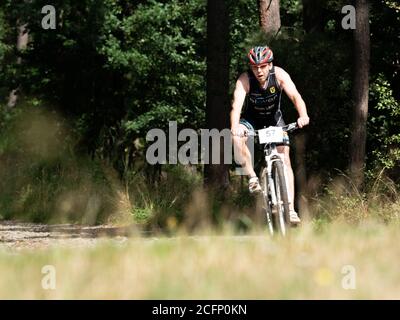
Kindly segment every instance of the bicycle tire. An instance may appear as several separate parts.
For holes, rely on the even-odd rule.
[[[262,209],[265,216],[268,229],[271,235],[274,235],[274,231],[276,228],[275,222],[273,217],[272,212],[271,202],[269,197],[268,180],[268,174],[267,169],[266,167],[262,167],[260,171],[260,183],[262,190]]]
[[[277,160],[272,163],[272,173],[274,184],[277,202],[277,204],[273,214],[276,228],[279,228],[281,235],[285,236],[290,226],[290,221],[289,200],[287,186],[284,173],[284,167],[282,161]]]

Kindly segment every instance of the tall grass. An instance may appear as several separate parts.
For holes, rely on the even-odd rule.
[[[320,194],[311,201],[311,209],[314,219],[318,220],[335,221],[339,220],[352,224],[358,224],[371,219],[386,223],[398,222],[400,215],[400,193],[396,184],[385,175],[385,170],[380,170],[377,174],[369,179],[363,191],[358,190],[354,185],[351,179],[343,173],[341,173],[327,185],[324,188],[324,192]]]
[[[229,233],[216,235],[211,232],[207,235],[191,237],[183,236],[168,238],[132,238],[123,243],[105,240],[93,248],[57,248],[41,251],[10,254],[0,250],[0,298],[35,299],[264,299],[400,299],[400,274],[398,270],[400,253],[398,225],[386,225],[371,221],[358,226],[335,222],[327,225],[323,231],[316,229],[312,223],[295,230],[286,238],[271,238],[265,233],[256,233],[240,236]],[[56,273],[56,290],[47,290],[42,287],[42,280],[47,276],[40,271],[47,265],[54,266]]]

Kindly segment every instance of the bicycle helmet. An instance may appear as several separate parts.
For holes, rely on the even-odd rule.
[[[252,48],[249,53],[248,55],[250,64],[252,65],[256,65],[265,64],[273,61],[273,53],[272,51],[269,47],[265,46],[255,46],[257,47]]]

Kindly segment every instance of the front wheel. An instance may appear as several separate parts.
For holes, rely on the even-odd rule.
[[[276,202],[273,206],[273,211],[274,225],[279,229],[281,234],[285,236],[290,225],[289,204],[288,192],[285,177],[284,171],[284,167],[282,161],[277,160],[272,163],[272,176],[275,190],[270,190],[275,193]]]
[[[271,235],[274,235],[274,230],[276,227],[272,214],[272,208],[271,197],[268,186],[268,175],[267,168],[263,167],[261,170],[260,177],[260,183],[262,190],[262,198],[263,214],[264,212],[266,216],[267,224],[268,228]]]

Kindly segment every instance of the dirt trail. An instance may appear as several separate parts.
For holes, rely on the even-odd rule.
[[[0,221],[0,249],[43,249],[55,246],[71,246],[84,247],[93,246],[99,242],[104,241],[110,241],[123,242],[127,240],[128,236],[134,234],[136,230],[132,227],[118,227],[105,225],[93,226],[87,226],[68,224],[49,225],[8,221]]]

